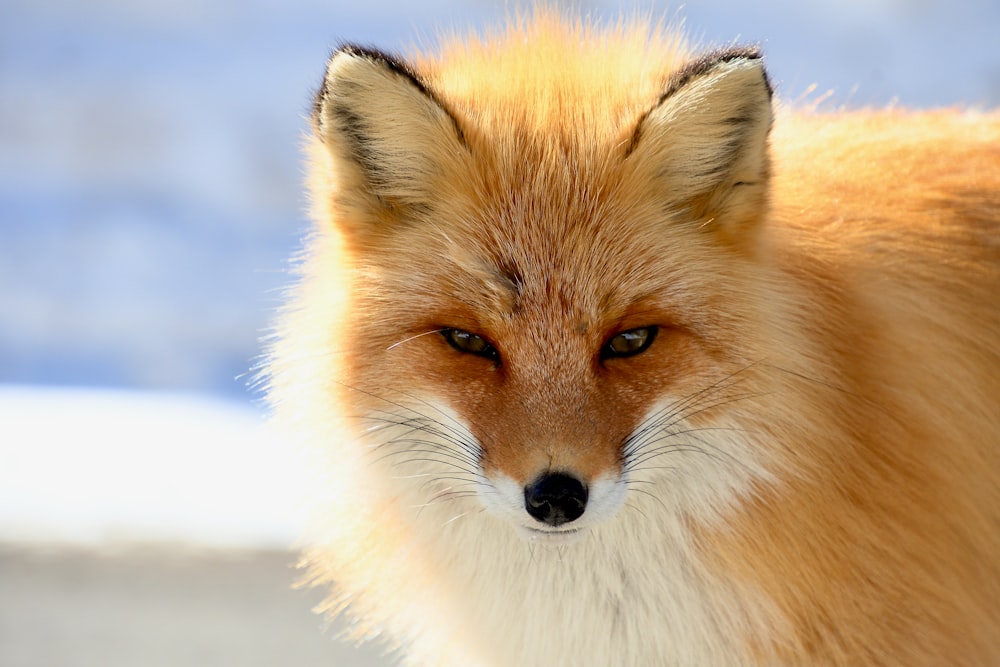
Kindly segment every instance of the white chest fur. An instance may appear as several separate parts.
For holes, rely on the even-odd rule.
[[[749,661],[741,638],[763,618],[748,608],[760,603],[738,599],[735,587],[717,579],[704,567],[682,524],[674,520],[652,522],[642,507],[632,506],[607,525],[597,527],[577,543],[559,546],[533,545],[519,538],[509,524],[484,514],[451,523],[437,537],[435,568],[454,598],[441,607],[454,610],[455,618],[435,620],[456,631],[446,633],[448,646],[420,646],[416,653],[441,657],[453,651],[454,659],[434,664],[499,666],[608,665],[740,665]],[[423,517],[434,523],[433,511]],[[751,630],[757,634],[766,630],[758,626]]]

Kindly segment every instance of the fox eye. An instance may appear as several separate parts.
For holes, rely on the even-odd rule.
[[[651,326],[633,329],[621,332],[610,339],[601,350],[601,359],[628,357],[642,353],[649,347],[655,338],[659,327]]]
[[[495,347],[488,342],[481,336],[464,330],[450,328],[448,329],[443,329],[441,333],[449,344],[458,351],[479,356],[496,361],[499,361],[499,355]]]

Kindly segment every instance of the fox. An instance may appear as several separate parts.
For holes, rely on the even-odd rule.
[[[404,56],[350,42],[334,50],[315,98],[305,149],[312,225],[268,354],[269,399],[275,422],[311,461],[312,526],[302,548],[304,579],[328,595],[319,612],[347,619],[352,640],[378,642],[403,665],[496,667],[561,665],[982,666],[1000,664],[1000,113],[986,109],[824,109],[779,100],[757,45],[700,50],[676,27],[642,18],[612,24],[540,10],[491,31],[443,38],[435,47]]]

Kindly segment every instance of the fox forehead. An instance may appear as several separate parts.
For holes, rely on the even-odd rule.
[[[398,252],[366,258],[381,264],[379,274],[395,293],[406,294],[415,292],[454,302],[457,309],[465,307],[479,315],[507,320],[531,318],[543,313],[549,318],[557,315],[581,331],[598,320],[622,318],[630,309],[647,308],[682,290],[689,281],[678,267],[673,269],[671,236],[667,221],[657,221],[665,228],[655,235],[622,211],[583,216],[559,206],[562,193],[550,193],[550,209],[519,213],[515,216],[489,208],[479,211],[473,219],[450,220],[447,210],[436,216],[441,224],[434,229],[423,228],[414,233],[421,240],[402,238]],[[426,250],[417,258],[409,249],[418,245]]]
[[[620,147],[610,144],[563,151],[554,156],[543,144],[552,138],[539,135],[538,140],[521,138],[518,158],[499,155],[507,148],[494,144],[472,145],[461,183],[451,196],[435,202],[418,223],[397,227],[377,253],[366,253],[359,261],[380,263],[380,274],[404,292],[434,290],[489,311],[511,315],[546,308],[594,315],[622,309],[656,294],[669,294],[686,281],[683,266],[705,245],[682,206],[675,206],[630,166]]]

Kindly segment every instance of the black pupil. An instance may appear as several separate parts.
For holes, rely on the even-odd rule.
[[[617,357],[630,356],[644,351],[652,341],[656,331],[654,327],[644,327],[626,331],[620,333],[611,339],[607,345],[604,352],[606,357]]]
[[[495,350],[485,339],[478,335],[470,332],[456,329],[448,329],[443,332],[450,345],[460,351],[480,356],[491,358],[495,358],[496,354]]]

